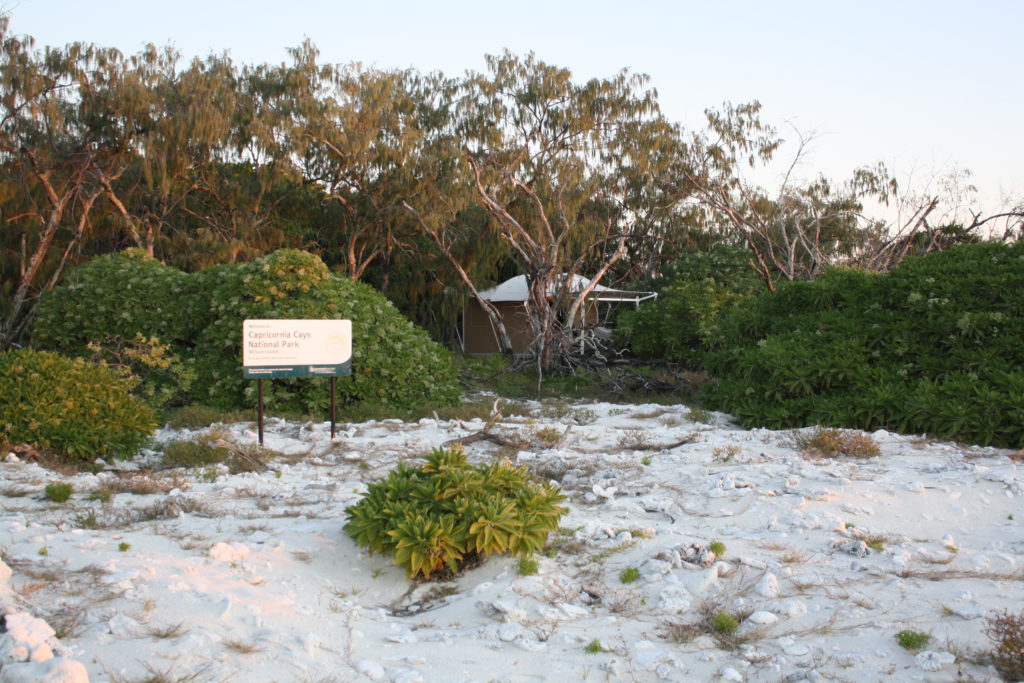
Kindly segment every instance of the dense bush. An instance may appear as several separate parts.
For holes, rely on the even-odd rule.
[[[242,378],[242,321],[248,318],[345,318],[353,320],[353,377],[339,379],[338,390],[341,400],[360,400],[370,404],[400,407],[455,403],[460,393],[451,355],[400,314],[381,294],[363,284],[333,277],[318,256],[295,250],[282,250],[247,264],[215,266],[191,275],[166,267],[138,249],[100,257],[72,271],[65,283],[43,298],[32,334],[33,345],[130,369],[141,381],[135,392],[158,408],[192,399],[224,410],[255,405],[255,382]],[[266,402],[268,409],[322,414],[329,403],[328,378],[267,381]]]
[[[202,403],[223,408],[251,406],[255,403],[256,382],[242,377],[242,324],[245,319],[351,319],[353,327],[353,377],[338,379],[337,388],[341,399],[406,408],[426,404],[449,404],[457,401],[460,392],[451,354],[399,313],[383,295],[364,284],[334,277],[318,257],[298,250],[281,250],[248,264],[218,269],[216,278],[208,278],[199,289],[208,288],[210,304],[206,326],[196,340],[196,398]],[[266,382],[265,400],[269,408],[322,414],[329,401],[328,378],[301,379]]]
[[[183,272],[163,264],[139,249],[128,249],[118,253],[100,256],[72,270],[59,287],[44,294],[38,307],[32,335],[33,344],[60,352],[77,354],[84,352],[89,343],[109,339],[132,340],[139,334],[147,338],[156,337],[165,343],[181,343],[194,336],[195,317],[189,313],[188,306],[192,302],[190,276]]]
[[[31,335],[33,346],[127,368],[140,379],[135,393],[156,407],[181,400],[187,392],[192,375],[187,358],[199,318],[192,309],[196,302],[194,287],[185,273],[164,265],[140,249],[129,249],[119,253],[100,256],[73,270],[59,287],[45,293],[38,307]]]
[[[362,499],[346,510],[348,519],[343,529],[361,546],[373,553],[391,553],[396,564],[403,566],[409,578],[420,575],[425,578],[442,569],[458,572],[471,558],[498,553],[511,553],[529,557],[543,546],[549,532],[555,530],[565,509],[558,504],[564,499],[558,489],[548,484],[540,486],[531,482],[525,469],[514,467],[505,461],[486,466],[469,466],[461,447],[434,450],[423,467],[415,468],[401,464],[382,481],[372,484]]]
[[[756,272],[749,264],[749,252],[741,247],[719,245],[710,251],[689,254],[666,268],[664,275],[648,285],[660,294],[657,300],[644,304],[635,310],[623,311],[618,318],[617,332],[638,357],[681,362],[691,366],[699,365],[707,351],[717,345],[719,338],[719,321],[724,311],[753,294],[763,286]]]
[[[953,247],[944,252],[908,260],[888,275],[848,269],[832,269],[817,281],[783,283],[776,293],[757,296],[724,317],[721,326],[724,346],[707,357],[705,367],[719,380],[703,392],[707,406],[730,411],[745,424],[776,428],[814,424],[865,429],[884,427],[903,432],[924,432],[936,437],[1013,447],[1024,445],[1024,269],[1024,241],[1011,246],[991,243]]]
[[[118,374],[111,369],[79,359],[71,359],[55,353],[25,350],[0,353],[0,441],[30,444],[38,448],[55,450],[76,459],[89,461],[96,457],[129,457],[138,450],[152,433],[155,426],[155,415],[147,405],[130,394],[134,381]]]

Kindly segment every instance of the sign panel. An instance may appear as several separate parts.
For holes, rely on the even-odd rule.
[[[243,372],[245,378],[316,377],[346,376],[351,374],[352,336],[351,320],[317,319],[278,320],[244,320],[243,325]]]

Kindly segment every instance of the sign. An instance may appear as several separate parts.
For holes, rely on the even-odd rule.
[[[244,320],[243,325],[243,372],[245,378],[256,379],[290,377],[329,377],[351,375],[352,333],[351,320],[319,319],[274,320]]]

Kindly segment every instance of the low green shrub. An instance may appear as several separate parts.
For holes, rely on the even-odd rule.
[[[917,652],[927,645],[931,638],[929,634],[913,630],[904,630],[897,633],[895,637],[899,646],[911,652]]]
[[[702,401],[708,408],[729,411],[745,425],[779,429],[814,424],[872,431],[879,428],[988,445],[1016,448],[1024,445],[1024,307],[1024,243],[1010,245],[987,243],[951,247],[943,252],[908,260],[886,275],[851,269],[832,269],[813,282],[782,282],[775,293],[753,297],[723,316],[720,326],[722,345],[705,358],[705,369],[718,380],[704,387]]]
[[[115,373],[112,369],[79,359],[73,359],[54,353],[25,349],[0,353],[0,441],[23,443],[65,454],[74,460],[89,461],[97,457],[127,458],[137,452],[151,435],[155,427],[155,415],[152,409],[130,393],[135,380]]]
[[[51,482],[45,486],[44,493],[47,498],[54,502],[63,503],[70,499],[74,491],[73,485],[66,482]]]
[[[630,567],[622,570],[619,574],[619,579],[621,583],[626,584],[632,583],[636,581],[640,578],[640,572],[638,568],[634,567]]]
[[[555,486],[533,484],[525,468],[517,468],[505,461],[485,466],[470,466],[461,447],[435,449],[421,468],[401,464],[382,481],[371,484],[362,500],[346,509],[347,520],[343,530],[370,553],[392,554],[395,564],[403,566],[408,577],[428,577],[444,568],[455,573],[475,558],[496,553],[510,553],[528,557],[543,547],[549,532],[556,530],[565,508],[558,504],[565,498]]]
[[[710,624],[710,628],[716,633],[723,635],[731,635],[738,629],[739,623],[736,617],[726,612],[720,612],[711,617]]]

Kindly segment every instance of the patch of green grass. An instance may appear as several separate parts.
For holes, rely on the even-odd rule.
[[[78,528],[89,530],[96,530],[101,528],[101,525],[96,515],[95,511],[89,511],[88,513],[77,516],[74,521]]]
[[[103,503],[109,502],[113,496],[113,492],[108,489],[101,489],[91,493],[89,496],[89,501],[99,501]]]
[[[932,639],[929,634],[913,630],[904,630],[897,633],[895,637],[899,646],[911,652],[916,652],[922,649]]]
[[[70,483],[64,482],[52,482],[46,485],[44,492],[46,497],[50,500],[57,503],[63,503],[70,499],[74,491],[73,487]]]
[[[518,561],[517,570],[518,575],[523,576],[536,575],[539,570],[539,563],[537,559],[531,556],[532,557],[520,557]]]
[[[738,629],[739,623],[736,617],[726,612],[719,612],[712,617],[709,624],[712,630],[716,633],[723,635],[730,635]]]
[[[127,542],[121,541],[118,546],[118,550],[121,552],[126,552],[131,548],[131,544]]]
[[[723,542],[719,541],[713,541],[709,546],[709,550],[714,553],[717,558],[723,557],[726,551],[726,546]]]
[[[640,572],[638,568],[634,567],[630,567],[622,570],[619,574],[619,579],[621,583],[626,584],[632,583],[636,581],[640,578]]]
[[[596,654],[605,651],[604,647],[598,639],[593,639],[584,647],[584,651],[588,654]]]

